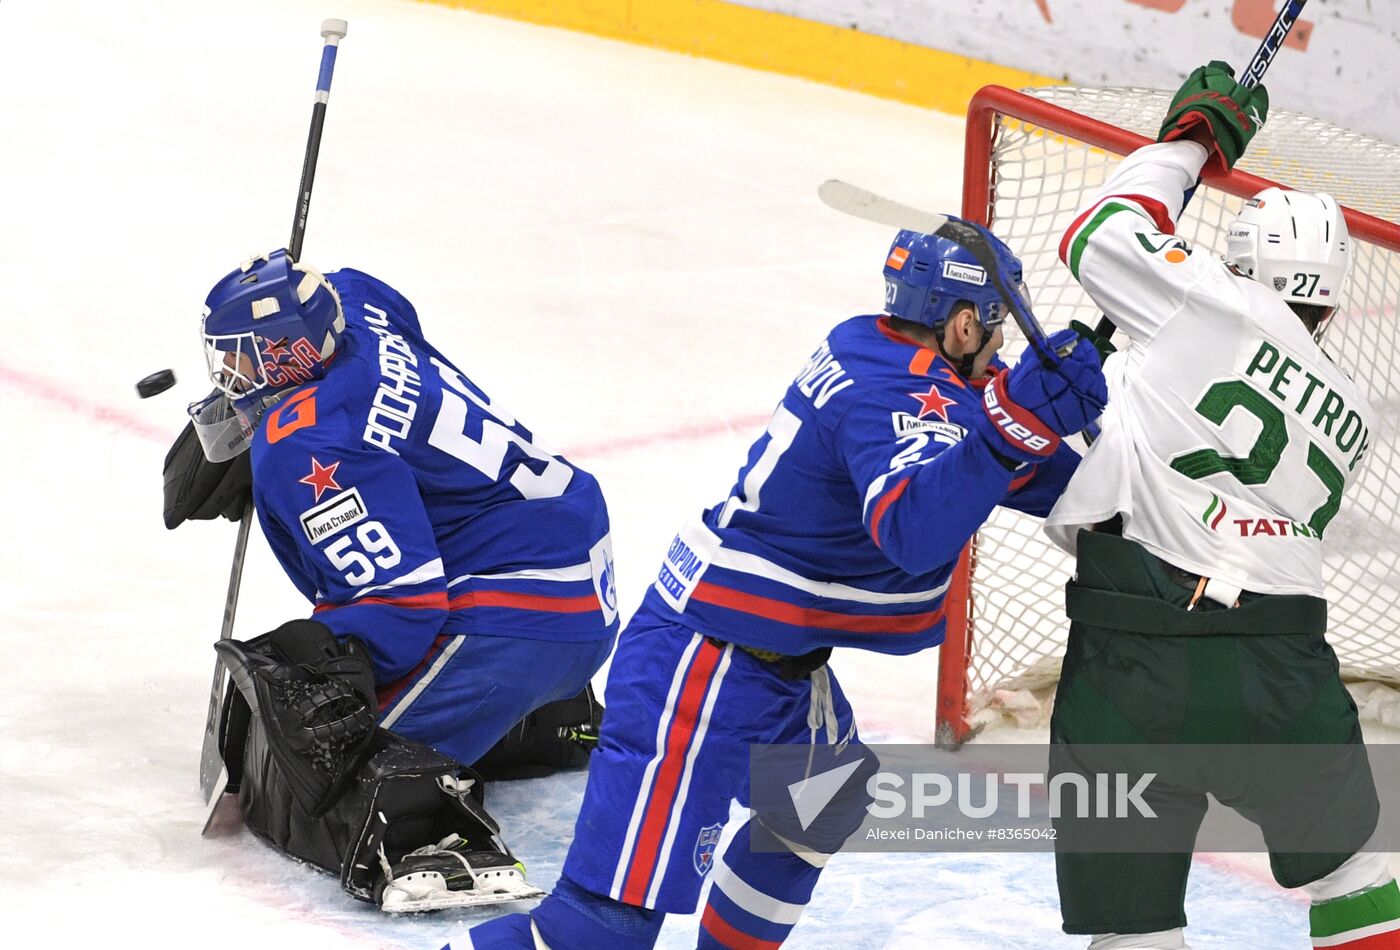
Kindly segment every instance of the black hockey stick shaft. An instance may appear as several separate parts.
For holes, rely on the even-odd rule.
[[[1039,358],[1047,368],[1053,368],[1068,349],[1053,354],[1049,349],[1046,334],[1017,288],[1011,286],[1002,272],[990,243],[990,235],[981,226],[953,221],[946,215],[925,211],[897,202],[843,181],[834,179],[824,182],[818,189],[819,198],[832,209],[872,222],[927,234],[935,234],[959,244],[976,257]]]
[[[1026,301],[1022,299],[1019,289],[1010,285],[997,260],[988,238],[990,233],[979,225],[950,221],[935,233],[962,246],[970,252],[982,266],[1035,354],[1046,369],[1054,370],[1072,347],[1065,347],[1056,353],[1050,349],[1047,335]]]
[[[1260,84],[1273,61],[1283,47],[1287,37],[1297,22],[1307,0],[1287,0],[1240,77],[1240,84],[1248,88],[1253,88]],[[1108,316],[1102,316],[1095,329],[1097,334],[1106,339],[1112,336],[1117,327]]]
[[[347,22],[340,19],[326,19],[320,27],[324,42],[311,123],[297,198],[292,231],[288,246],[288,256],[294,262],[299,260],[304,240],[312,190],[338,45],[347,33]],[[229,689],[227,675],[221,660],[217,659],[201,753],[200,774],[201,789],[209,806],[204,827],[207,832],[228,784],[227,764],[222,761],[220,745],[224,707]],[[253,515],[253,507],[251,501],[244,504],[240,518],[220,636],[224,641],[232,636],[248,539]]]
[[[1259,84],[1278,53],[1283,47],[1287,37],[1297,22],[1307,0],[1287,0],[1240,78],[1240,83],[1250,89]]]
[[[325,41],[316,89],[316,94],[298,193],[292,230],[288,245],[288,256],[294,261],[300,260],[325,117],[339,41],[345,37],[347,30],[346,20],[329,19],[322,22],[321,34]]]

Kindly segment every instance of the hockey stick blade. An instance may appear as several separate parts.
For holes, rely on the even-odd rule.
[[[229,678],[221,660],[217,658],[211,689],[200,761],[200,785],[206,804],[210,804],[226,790],[228,774],[220,746],[222,722],[230,691]],[[249,534],[253,519],[252,504],[250,499],[245,504],[241,515],[230,572],[220,639],[227,639],[232,636]]]
[[[1016,289],[1009,287],[983,230],[970,224],[951,220],[948,216],[917,209],[840,180],[830,179],[818,188],[818,196],[828,207],[849,215],[883,225],[944,237],[965,247],[984,268],[1037,356],[1047,368],[1053,368],[1064,353],[1054,353],[1048,348],[1046,334]]]
[[[207,807],[204,821],[201,830],[201,837],[223,837],[238,833],[242,828],[241,816],[238,806],[238,795],[228,790],[229,776],[226,768],[223,768],[218,777],[218,791],[211,799]]]
[[[925,233],[934,233],[948,222],[948,216],[925,211],[897,202],[841,180],[831,179],[819,186],[818,194],[823,203],[834,210],[865,220],[897,228]]]
[[[221,660],[217,659],[210,692],[205,731],[200,760],[200,787],[206,804],[212,799],[217,791],[222,791],[219,775],[222,769],[226,780],[227,772],[223,763],[219,746],[219,731],[228,677]]]

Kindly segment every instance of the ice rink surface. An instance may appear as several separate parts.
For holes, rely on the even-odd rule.
[[[837,176],[929,208],[956,210],[960,186],[961,120],[782,77],[532,26],[398,0],[183,2],[176,0],[0,3],[0,284],[4,289],[0,390],[6,540],[0,547],[5,702],[0,707],[0,800],[4,805],[0,932],[10,948],[64,944],[201,948],[440,947],[476,918],[456,912],[394,920],[343,896],[336,881],[283,860],[249,836],[201,840],[196,765],[234,533],[228,522],[192,524],[170,534],[160,524],[162,455],[184,422],[183,404],[206,393],[197,322],[207,288],[248,253],[282,245],[288,236],[325,16],[349,19],[333,88],[304,257],[324,270],[353,265],[391,282],[416,304],[430,338],[548,445],[598,475],[611,504],[623,612],[631,610],[682,517],[721,498],[787,382],[833,323],[880,307],[887,229],[836,217],[814,197],[820,181]],[[789,947],[1058,948],[1082,945],[1060,932],[1049,856],[845,855],[831,865]],[[1306,902],[1271,885],[1259,859],[1198,860],[1188,900],[1196,949],[1306,947]],[[845,654],[833,659],[869,741],[932,739],[935,658]],[[552,886],[570,836],[583,776],[492,786],[487,800],[538,885]],[[248,638],[308,611],[254,533],[235,635]],[[134,380],[169,365],[181,378],[174,391],[140,403]],[[693,946],[693,918],[668,921],[664,947]]]

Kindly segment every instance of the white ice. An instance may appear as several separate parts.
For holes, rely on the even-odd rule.
[[[334,880],[278,857],[249,836],[202,840],[196,762],[234,532],[228,522],[162,529],[160,463],[188,401],[205,393],[196,322],[207,287],[249,253],[286,243],[326,15],[349,19],[331,98],[304,257],[320,267],[357,266],[390,281],[416,303],[431,338],[553,447],[598,475],[610,499],[624,606],[631,610],[676,524],[723,494],[784,385],[833,323],[880,307],[887,230],[834,216],[815,200],[817,183],[838,176],[931,209],[958,208],[961,122],[956,118],[692,58],[401,0],[186,2],[175,0],[0,3],[0,320],[0,439],[3,449],[0,758],[0,932],[10,948],[70,942],[165,947],[439,947],[477,918],[460,912],[392,920],[343,896]],[[1005,948],[1079,947],[1060,932],[1049,856],[850,855],[833,862],[790,946]],[[1306,904],[1264,880],[1258,860],[1198,862],[1188,899],[1195,947],[1306,947]],[[932,734],[935,658],[844,654],[834,659],[869,739],[929,740]],[[581,775],[492,787],[489,802],[539,885],[552,886],[571,834]],[[246,573],[236,633],[247,638],[307,610],[256,539]],[[131,384],[167,365],[181,377],[174,392],[138,403]],[[670,920],[662,945],[691,946],[696,920]]]

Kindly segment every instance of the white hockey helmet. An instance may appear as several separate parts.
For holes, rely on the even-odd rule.
[[[1285,301],[1331,308],[1337,308],[1351,262],[1350,238],[1345,220],[1337,202],[1327,194],[1292,191],[1271,186],[1249,199],[1227,232],[1226,261],[1251,278],[1273,289]]]

